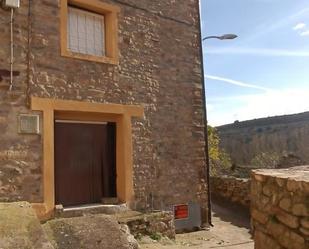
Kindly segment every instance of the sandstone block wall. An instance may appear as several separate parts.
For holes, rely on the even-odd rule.
[[[203,127],[202,91],[199,48],[198,0],[163,0],[101,0],[121,7],[119,22],[119,65],[112,65],[60,57],[60,25],[59,0],[43,0],[21,1],[21,7],[15,11],[14,30],[15,61],[14,66],[15,74],[13,91],[9,91],[9,79],[10,31],[9,26],[10,12],[0,8],[0,166],[0,201],[26,200],[30,202],[42,202],[42,137],[38,135],[22,135],[17,133],[18,127],[17,117],[19,113],[30,113],[28,100],[30,96],[94,102],[142,105],[145,109],[145,119],[133,119],[133,132],[134,186],[137,209],[166,209],[176,203],[191,201],[199,202],[205,211],[207,207],[207,193],[205,185],[205,162]]]
[[[264,249],[268,248],[275,249],[305,249],[309,248],[309,166],[304,166],[281,170],[257,170],[252,173],[251,196],[251,206],[252,226],[254,234],[255,246],[256,249]]]
[[[211,194],[215,197],[221,197],[227,200],[244,206],[249,208],[250,206],[250,179],[240,178],[231,177],[225,176],[222,176],[218,177],[211,177],[210,182]]]
[[[28,1],[21,1],[21,7],[15,12],[14,21],[14,88],[9,92],[10,77],[10,11],[4,10],[0,8],[0,103],[0,201],[15,201],[24,200],[32,202],[42,202],[42,174],[41,170],[42,158],[42,140],[40,136],[18,134],[18,114],[23,113],[30,113],[27,103],[28,81],[30,74],[28,67]],[[33,76],[33,67],[30,72]]]

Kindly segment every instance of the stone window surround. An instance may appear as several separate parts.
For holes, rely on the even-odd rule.
[[[99,14],[82,9],[77,8],[73,6],[68,6],[68,30],[67,28],[68,35],[68,44],[67,42],[68,49],[72,52],[98,56],[99,57],[105,56],[105,26],[104,15]]]
[[[55,208],[55,192],[54,169],[54,119],[63,119],[81,121],[115,122],[117,135],[116,146],[117,196],[120,202],[129,204],[134,200],[133,179],[133,165],[132,130],[131,117],[144,117],[144,110],[142,106],[130,105],[94,103],[66,100],[60,100],[44,98],[31,97],[31,110],[36,111],[41,111],[43,115],[42,120],[43,162],[42,168],[43,194],[44,203],[33,203],[32,205],[40,219],[46,219],[53,216]]]
[[[117,65],[119,63],[118,44],[118,18],[117,16],[121,9],[117,6],[104,3],[98,0],[61,0],[60,4],[60,28],[61,56],[91,61],[103,63],[113,64]],[[68,50],[67,41],[67,29],[68,9],[68,5],[72,5],[79,8],[96,13],[104,15],[105,23],[105,48],[106,56],[98,56],[78,53]]]

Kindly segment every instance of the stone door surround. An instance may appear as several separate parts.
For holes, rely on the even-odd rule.
[[[134,193],[133,188],[133,163],[132,134],[131,117],[143,117],[144,111],[142,106],[96,103],[66,100],[51,99],[47,98],[31,97],[31,110],[36,111],[41,111],[43,115],[42,122],[43,156],[42,178],[43,180],[43,195],[44,203],[34,203],[32,204],[37,212],[38,216],[42,219],[53,215],[55,207],[55,192],[54,169],[54,123],[55,119],[63,119],[79,121],[89,121],[112,122],[116,122],[116,157],[117,185],[117,195],[120,202],[129,203],[133,200]]]

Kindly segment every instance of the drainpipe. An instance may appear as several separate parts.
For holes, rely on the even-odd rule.
[[[15,9],[11,8],[11,12],[10,29],[11,34],[10,37],[10,82],[9,91],[12,91],[13,87],[13,73],[14,55],[14,22],[14,10]]]
[[[30,106],[30,86],[31,62],[31,45],[32,27],[32,9],[31,11],[32,0],[28,0],[28,24],[27,45],[28,49],[27,47],[27,80],[26,99],[26,105]]]
[[[200,53],[202,80],[202,89],[203,93],[202,95],[203,103],[203,107],[204,131],[205,147],[204,147],[206,159],[206,173],[205,178],[207,186],[208,204],[208,211],[207,216],[208,222],[210,226],[213,226],[212,221],[211,197],[210,188],[210,162],[209,157],[208,136],[208,128],[207,130],[208,123],[207,116],[206,97],[205,86],[204,65],[204,58],[203,54],[202,37],[201,12],[201,0],[199,0],[198,3],[198,16],[200,47]]]

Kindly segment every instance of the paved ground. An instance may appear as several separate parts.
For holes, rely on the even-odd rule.
[[[254,244],[251,238],[249,231],[250,224],[248,211],[240,209],[240,208],[218,200],[213,203],[213,221],[214,227],[207,231],[202,231],[185,234],[179,234],[176,238],[176,243],[168,240],[163,240],[161,243],[157,242],[153,242],[145,240],[141,247],[143,249],[183,249],[187,248],[200,249],[220,248],[235,249],[254,249]]]

